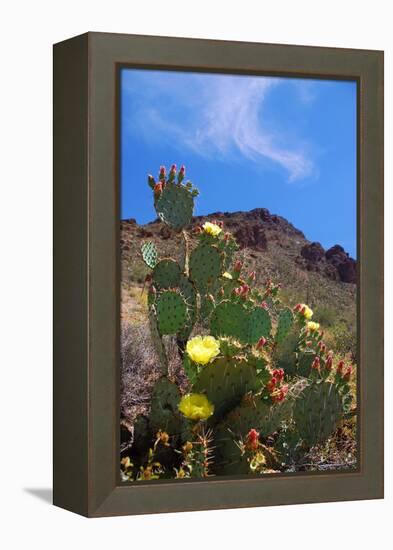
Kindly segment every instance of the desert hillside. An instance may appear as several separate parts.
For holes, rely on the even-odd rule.
[[[193,226],[216,219],[224,221],[224,228],[235,236],[240,246],[237,256],[243,259],[246,270],[255,270],[257,274],[257,281],[262,282],[269,278],[281,283],[283,300],[290,304],[301,301],[307,303],[314,309],[316,317],[326,328],[345,325],[350,334],[354,332],[356,321],[356,261],[350,257],[339,244],[325,251],[320,244],[310,242],[303,233],[284,218],[271,214],[266,208],[257,208],[248,212],[218,213],[193,218]],[[131,288],[131,294],[135,293],[135,286],[141,286],[148,271],[140,256],[141,243],[146,240],[154,241],[161,253],[161,257],[177,257],[179,246],[179,237],[158,220],[145,225],[139,225],[132,219],[121,221],[122,287]],[[136,322],[143,312],[140,307],[134,308],[127,307],[127,303],[123,303],[123,314],[132,316]]]

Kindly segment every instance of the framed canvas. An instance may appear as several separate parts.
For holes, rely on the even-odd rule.
[[[383,52],[373,51],[99,33],[88,33],[54,45],[54,504],[89,517],[383,498]]]

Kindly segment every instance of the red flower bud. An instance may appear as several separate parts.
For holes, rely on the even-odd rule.
[[[268,304],[264,301],[262,301],[260,305],[260,307],[261,307],[266,310],[268,310]]]
[[[239,260],[237,260],[234,265],[234,271],[239,272],[239,274],[241,270],[243,265],[241,261]]]
[[[288,385],[284,385],[286,386],[282,386],[272,397],[273,401],[276,402],[280,402],[284,400],[288,392]]]
[[[277,369],[273,370],[273,377],[277,379],[280,383],[283,379],[285,374],[283,369],[281,368],[279,369]]]
[[[250,289],[249,285],[245,284],[243,284],[241,288],[241,294],[243,295],[247,295],[249,293]]]
[[[267,342],[266,338],[265,338],[262,336],[257,343],[256,346],[257,349],[260,349],[265,346],[266,342]]]
[[[345,372],[343,377],[345,381],[349,381],[351,377],[353,371],[352,366],[348,366],[348,367]]]
[[[277,383],[277,379],[274,377],[272,377],[270,381],[267,384],[267,388],[270,393],[274,390]]]
[[[299,303],[294,307],[294,311],[297,312],[299,312],[300,311],[302,307],[300,303]]]
[[[259,444],[259,432],[254,429],[251,429],[248,433],[246,437],[246,448],[250,450],[255,450],[258,448]]]
[[[170,171],[170,172],[175,173],[177,169],[177,168],[176,164],[172,164]]]
[[[180,173],[184,175],[185,173],[185,167],[183,164],[180,169]]]
[[[253,271],[248,275],[249,280],[254,281],[256,280],[256,273],[257,272]]]
[[[342,375],[342,374],[344,367],[344,361],[342,360],[338,363],[336,371],[338,375]]]
[[[325,363],[325,368],[329,371],[331,371],[333,364],[333,359],[332,355],[328,355],[328,356]]]
[[[166,170],[165,166],[161,166],[160,169],[160,175],[164,175],[166,174]]]
[[[320,359],[317,355],[317,357],[315,357],[311,366],[312,369],[319,370],[320,368]]]
[[[163,185],[162,183],[157,183],[154,187],[154,194],[156,195],[160,195],[162,191]]]
[[[312,345],[312,341],[306,341],[306,345],[307,347],[311,347]]]

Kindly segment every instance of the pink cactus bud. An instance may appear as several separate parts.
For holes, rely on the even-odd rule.
[[[282,386],[272,397],[273,401],[276,402],[280,402],[284,400],[288,392],[288,385],[284,385],[286,386]]]
[[[348,382],[350,379],[353,371],[352,366],[348,366],[343,376],[343,379]]]
[[[275,388],[277,383],[277,379],[274,377],[272,377],[270,381],[266,385],[269,392],[270,394]]]
[[[235,272],[239,272],[240,274],[243,265],[241,261],[239,260],[237,260],[234,265],[234,270]]]
[[[185,173],[185,167],[183,164],[180,169],[180,172],[183,176]]]
[[[312,341],[306,341],[306,346],[308,347],[312,347]]]
[[[337,363],[337,367],[336,371],[338,375],[342,376],[343,371],[344,367],[345,364],[343,360],[340,360],[338,364]]]
[[[267,303],[265,302],[267,301],[262,301],[260,305],[260,307],[266,310],[270,309],[269,308]]]
[[[176,164],[172,164],[170,171],[170,172],[175,173],[176,173],[177,168]]]
[[[223,297],[225,295],[224,288],[221,288],[219,292],[220,296]]]
[[[317,355],[317,357],[315,357],[311,366],[311,368],[315,370],[319,370],[320,368],[320,359]]]
[[[250,450],[254,450],[258,449],[259,443],[259,433],[256,429],[251,429],[248,433],[246,437],[246,448]]]
[[[248,275],[249,280],[255,282],[256,278],[256,273],[257,272],[253,271]]]
[[[195,226],[192,230],[193,233],[196,234],[200,234],[204,231],[203,230],[201,226]]]
[[[277,379],[280,383],[284,378],[284,374],[285,376],[284,370],[281,368],[277,369],[274,369],[273,372],[273,377]]]
[[[163,185],[162,183],[157,183],[154,187],[154,194],[156,195],[160,195],[162,193]]]
[[[160,166],[160,175],[164,175],[166,174],[166,170],[165,166]]]
[[[325,363],[325,368],[329,371],[333,370],[332,369],[333,363],[333,359],[332,355],[328,355],[328,356]]]
[[[300,311],[302,307],[300,303],[299,303],[295,305],[294,310],[295,312],[299,312]]]
[[[259,349],[263,348],[266,345],[267,341],[265,337],[264,339],[263,335],[258,341],[256,345],[256,348]]]
[[[247,284],[243,284],[241,288],[241,293],[242,295],[246,295],[248,294],[250,290],[250,286]]]

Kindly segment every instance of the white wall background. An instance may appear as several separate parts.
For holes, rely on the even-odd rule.
[[[51,480],[51,84],[51,44],[88,30],[327,46],[384,49],[386,56],[386,287],[387,308],[393,306],[391,281],[393,274],[391,238],[393,229],[391,176],[392,172],[392,17],[389,0],[331,0],[221,1],[151,0],[146,2],[89,0],[45,1],[14,0],[2,4],[0,19],[0,96],[0,221],[1,225],[0,312],[0,509],[0,540],[4,549],[35,548],[131,548],[192,549],[265,547],[300,549],[363,548],[380,545],[384,536],[391,540],[392,513],[392,422],[392,377],[390,371],[392,352],[392,314],[386,318],[387,468],[386,501],[328,504],[87,520],[50,506],[47,501]]]

